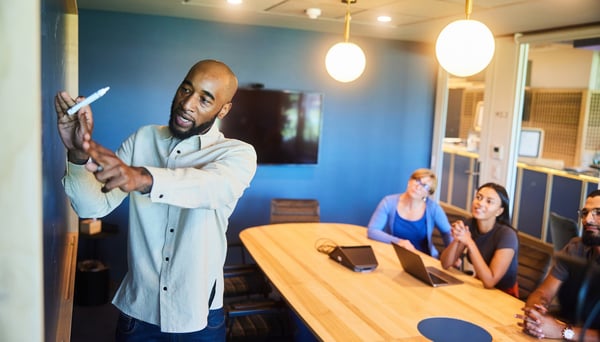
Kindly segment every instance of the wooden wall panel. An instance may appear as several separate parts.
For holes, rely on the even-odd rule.
[[[61,342],[66,341],[70,341],[74,299],[74,282],[75,278],[78,243],[78,232],[70,232],[66,234],[64,248],[63,247],[64,258],[62,258],[63,262],[61,266],[61,275],[60,290],[61,296],[58,312],[59,317],[57,325],[56,336],[55,341]]]
[[[547,159],[559,159],[564,161],[565,166],[571,166],[578,165],[580,154],[578,150],[580,139],[579,129],[582,121],[584,92],[580,90],[562,90],[540,89],[531,90],[531,105],[530,109],[529,120],[523,122],[523,127],[533,127],[542,128],[545,134],[542,158]]]
[[[583,89],[540,89],[533,88],[525,90],[522,127],[529,127],[542,128],[545,134],[542,158],[562,160],[566,167],[580,166],[584,150],[600,151],[600,91],[590,91]],[[483,100],[484,89],[465,89],[462,96],[459,137],[466,140],[470,131],[472,131],[477,103]]]
[[[600,151],[600,91],[590,91],[589,100],[589,109],[588,114],[584,148],[588,150]]]

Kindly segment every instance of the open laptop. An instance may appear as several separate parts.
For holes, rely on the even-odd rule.
[[[460,284],[464,282],[436,268],[430,266],[426,267],[421,258],[418,254],[398,245],[399,244],[392,243],[393,247],[404,270],[421,281],[434,287],[458,284]]]

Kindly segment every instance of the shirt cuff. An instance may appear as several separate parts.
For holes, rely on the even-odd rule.
[[[161,203],[166,203],[167,201],[166,195],[166,191],[168,187],[164,185],[162,180],[167,179],[162,175],[166,175],[167,171],[163,169],[154,167],[150,167],[144,166],[144,167],[150,174],[153,180],[152,188],[150,192],[142,195],[143,196],[149,196],[152,202]]]

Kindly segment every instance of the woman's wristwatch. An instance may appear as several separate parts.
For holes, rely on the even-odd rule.
[[[561,334],[563,339],[566,340],[570,341],[574,339],[575,335],[575,333],[571,326],[567,324],[563,329]]]

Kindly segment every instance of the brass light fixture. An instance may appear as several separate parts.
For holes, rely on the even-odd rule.
[[[473,75],[481,71],[487,67],[493,57],[495,48],[495,44],[493,35],[486,25],[478,21],[470,19],[472,8],[472,0],[466,0],[465,9],[466,19],[457,20],[447,25],[441,32],[438,37],[436,44],[436,56],[441,66],[449,73],[461,77],[465,77]]]
[[[325,59],[326,69],[330,76],[336,80],[343,83],[352,82],[362,75],[366,64],[366,58],[364,53],[359,46],[349,41],[350,19],[350,3],[356,3],[356,0],[342,0],[342,3],[347,3],[345,18],[344,41],[336,44],[331,47],[328,52]]]

